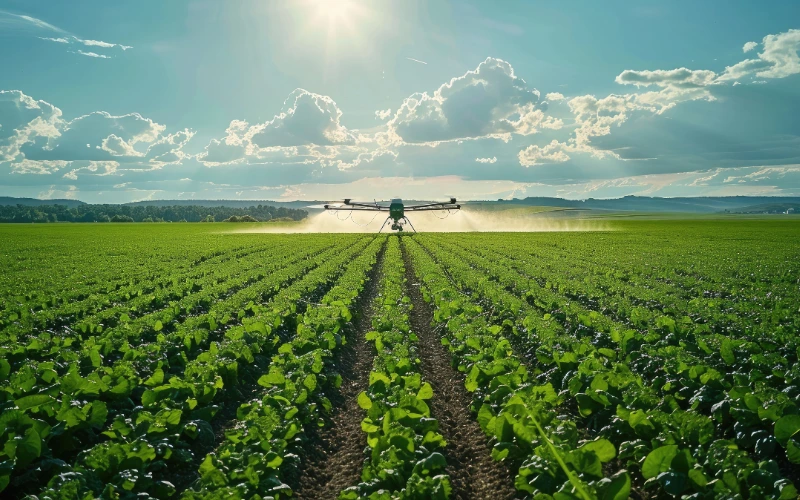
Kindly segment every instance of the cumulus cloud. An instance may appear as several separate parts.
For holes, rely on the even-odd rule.
[[[62,169],[70,164],[70,162],[59,160],[51,160],[37,161],[25,159],[20,160],[11,164],[11,172],[17,174],[35,174],[42,175],[54,173]]]
[[[195,134],[194,130],[185,129],[175,133],[164,135],[154,142],[150,143],[144,156],[153,164],[160,166],[167,164],[172,164],[179,163],[184,159],[190,156],[183,151],[183,147],[190,141]]]
[[[112,134],[102,140],[100,148],[101,149],[108,152],[113,156],[143,156],[143,154],[135,150],[131,144],[115,134]]]
[[[710,88],[718,82],[717,74],[709,70],[692,70],[684,67],[671,70],[625,70],[615,78],[616,83],[641,88],[656,88],[645,92],[622,94],[613,94],[600,98],[593,95],[578,96],[569,100],[568,104],[575,121],[574,135],[565,142],[554,141],[545,147],[531,146],[519,153],[520,164],[527,166],[549,162],[563,162],[571,159],[567,153],[583,152],[598,158],[610,157],[620,159],[619,155],[613,151],[595,148],[591,143],[592,138],[610,135],[613,126],[620,126],[628,120],[633,113],[639,111],[662,114],[683,102],[699,100],[716,101]]]
[[[226,136],[220,140],[212,139],[206,147],[204,152],[197,156],[199,160],[208,166],[215,166],[229,164],[243,160],[247,152],[247,140],[245,136],[249,128],[249,124],[245,121],[239,120],[233,120],[226,130]]]
[[[90,113],[71,120],[65,120],[60,109],[44,101],[36,100],[19,91],[0,91],[0,163],[9,161],[11,174],[51,174],[68,167],[73,169],[65,175],[69,178],[76,177],[79,171],[96,172],[99,166],[105,169],[107,175],[120,166],[147,170],[181,162],[189,156],[181,150],[195,134],[192,130],[185,130],[170,134],[164,134],[166,127],[136,113],[117,116],[101,111]]]
[[[270,121],[253,125],[241,120],[233,120],[226,131],[226,136],[220,139],[212,139],[197,159],[208,166],[214,166],[238,163],[249,157],[263,159],[278,155],[284,157],[301,157],[300,162],[319,162],[324,166],[323,160],[330,160],[330,164],[334,164],[333,158],[345,153],[353,155],[352,161],[338,159],[340,168],[349,168],[385,153],[371,152],[358,144],[374,142],[372,137],[363,136],[348,129],[341,123],[342,113],[332,98],[296,88],[285,101],[282,111]],[[383,112],[376,112],[377,117]]]
[[[546,94],[546,100],[549,101],[555,102],[560,101],[565,99],[564,95],[558,92],[554,92]]]
[[[120,165],[117,161],[90,161],[86,166],[75,168],[64,174],[62,177],[71,180],[77,180],[79,172],[87,172],[91,175],[104,176],[115,175]],[[74,161],[72,165],[73,167],[75,162]]]
[[[375,111],[375,117],[380,120],[385,120],[389,118],[392,114],[392,110],[390,107],[389,109],[383,110],[379,110]]]
[[[103,111],[98,111],[81,116],[63,124],[57,136],[50,138],[44,148],[38,148],[30,144],[22,150],[29,159],[59,159],[71,161],[78,160],[111,160],[115,157],[123,156],[140,157],[144,154],[135,148],[138,143],[148,144],[154,142],[162,133],[166,127],[136,113],[115,116]]]
[[[727,67],[718,81],[725,81],[738,80],[745,76],[753,74],[757,77],[764,78],[783,78],[800,73],[800,57],[797,53],[800,49],[800,30],[792,29],[787,32],[765,36],[762,41],[763,51],[757,54],[758,59],[748,59]],[[755,49],[758,45],[754,42],[749,42],[744,46],[745,52]]]
[[[508,140],[513,133],[524,135],[535,133],[544,117],[539,91],[529,87],[525,81],[515,75],[512,67],[508,62],[493,58],[488,58],[475,69],[440,86],[433,94],[417,93],[407,98],[389,122],[389,140],[398,143],[435,143],[454,140],[487,137],[498,137]]]
[[[567,144],[555,140],[543,147],[532,145],[522,150],[517,154],[521,165],[527,167],[539,165],[547,163],[560,163],[568,161],[570,158],[565,151],[571,147]]]
[[[476,162],[486,164],[493,164],[497,162],[497,158],[496,157],[486,158],[481,158],[479,157],[475,159]]]
[[[743,48],[743,52],[746,53],[751,51],[758,47],[758,43],[753,41],[749,41],[744,44]]]
[[[317,94],[301,89],[295,89],[284,102],[283,110],[270,121],[252,126],[247,132],[247,136],[251,144],[260,148],[294,146],[312,144],[320,145],[351,144],[356,142],[355,136],[342,125],[340,121],[343,113],[330,97]]]
[[[60,135],[59,129],[64,123],[61,110],[51,104],[41,100],[36,100],[17,90],[0,91],[0,161],[11,161],[21,156],[21,149],[23,145],[32,142],[48,141]]]
[[[691,70],[685,67],[671,70],[640,71],[630,70],[626,70],[616,77],[615,81],[620,84],[629,85],[634,85],[638,87],[647,87],[653,85],[664,88],[668,87],[681,88],[694,88],[703,87],[714,83],[716,75],[713,71],[707,70]]]

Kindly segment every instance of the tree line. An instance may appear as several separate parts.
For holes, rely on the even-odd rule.
[[[0,206],[0,222],[9,223],[85,222],[183,222],[248,221],[252,219],[259,221],[268,221],[277,219],[288,220],[301,220],[307,216],[307,212],[303,210],[263,205],[252,206],[247,208],[190,206],[138,206],[103,204],[87,204],[72,208],[62,205],[27,206],[18,204]]]

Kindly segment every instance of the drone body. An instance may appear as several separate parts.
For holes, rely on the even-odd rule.
[[[405,213],[409,212],[443,210],[447,211],[461,209],[460,205],[456,205],[456,198],[450,198],[449,202],[437,202],[406,206],[401,199],[392,199],[388,206],[379,204],[378,202],[368,203],[353,202],[351,199],[345,199],[342,205],[324,205],[325,210],[340,211],[372,211],[377,212],[384,211],[388,212],[388,216],[384,222],[379,232],[391,221],[391,230],[402,232],[407,222],[416,233],[416,231]]]

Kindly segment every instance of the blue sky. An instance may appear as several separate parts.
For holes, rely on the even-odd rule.
[[[148,199],[239,199],[442,198],[487,199],[532,196],[587,197],[737,195],[800,195],[800,3],[793,1],[508,1],[500,2],[315,0],[78,2],[0,0],[0,195],[75,198],[91,202],[121,202]]]

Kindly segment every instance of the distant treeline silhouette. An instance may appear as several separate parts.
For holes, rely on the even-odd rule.
[[[307,216],[307,212],[303,210],[260,205],[243,208],[190,206],[136,206],[105,204],[87,204],[71,208],[64,205],[51,205],[29,206],[19,204],[0,206],[0,222],[9,223],[85,222],[204,222],[223,221],[234,217],[233,221],[246,216],[262,222],[276,219],[289,220],[301,220]]]

